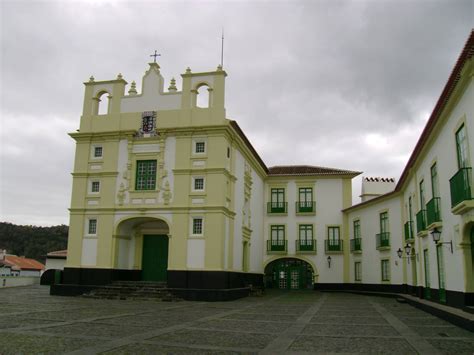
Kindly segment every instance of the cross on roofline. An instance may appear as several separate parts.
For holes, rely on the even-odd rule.
[[[161,56],[161,54],[157,54],[157,50],[155,50],[155,53],[151,55],[150,56],[150,57],[154,57],[154,63],[156,63],[156,58],[157,56]]]

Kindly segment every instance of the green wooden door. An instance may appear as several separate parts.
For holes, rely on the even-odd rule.
[[[427,248],[423,251],[424,259],[425,281],[424,294],[424,298],[427,299],[431,299],[430,277],[429,255],[429,252]]]
[[[167,281],[168,250],[168,236],[164,235],[143,235],[143,242],[142,265],[142,280],[147,281]]]
[[[445,277],[444,262],[442,250],[442,245],[437,245],[436,249],[437,251],[438,272],[439,288],[439,301],[443,303],[446,303],[446,298],[445,281]]]

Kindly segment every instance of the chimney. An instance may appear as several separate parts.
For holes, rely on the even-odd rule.
[[[370,200],[374,198],[393,191],[396,186],[396,182],[394,178],[376,177],[364,177],[362,180],[362,188],[361,190],[362,194],[360,195],[362,203],[363,202]]]
[[[6,251],[7,250],[3,249],[4,250],[0,249],[0,261],[1,261],[5,260],[6,252]]]

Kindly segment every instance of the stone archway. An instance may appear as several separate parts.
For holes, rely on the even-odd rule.
[[[115,266],[119,269],[126,269],[141,270],[141,279],[145,281],[167,281],[169,237],[169,225],[163,220],[158,218],[146,217],[133,217],[121,221],[117,224],[115,239]]]
[[[299,289],[312,289],[315,272],[311,264],[303,260],[295,258],[280,258],[269,263],[265,268],[265,285],[269,288],[288,289],[292,290]]]

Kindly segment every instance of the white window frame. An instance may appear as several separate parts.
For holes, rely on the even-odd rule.
[[[199,237],[204,235],[204,217],[202,216],[192,216],[191,220],[190,229],[190,235]],[[201,220],[201,233],[194,233],[194,226],[195,220]]]
[[[91,159],[98,160],[99,160],[103,159],[104,153],[104,149],[103,145],[96,144],[98,145],[92,145],[91,154]],[[96,148],[100,148],[102,149],[101,156],[97,157],[95,155]]]
[[[200,192],[205,191],[205,177],[203,176],[196,176],[192,177],[192,191],[195,192]],[[196,185],[196,180],[199,180],[197,179],[202,179],[203,183],[203,185],[202,189],[196,189],[195,183]]]
[[[95,217],[89,217],[88,219],[87,217],[86,230],[87,231],[86,235],[91,236],[97,236],[98,224],[98,219]],[[95,221],[95,231],[94,233],[90,233],[91,222],[94,221]]]
[[[192,154],[194,155],[203,156],[207,154],[207,139],[205,138],[194,138],[192,141]],[[202,152],[197,152],[196,148],[198,143],[203,143],[204,145],[204,151]]]
[[[89,193],[92,194],[99,194],[101,189],[101,185],[100,180],[91,180],[89,186]],[[93,187],[94,183],[98,183],[99,185],[98,191],[93,191]]]

